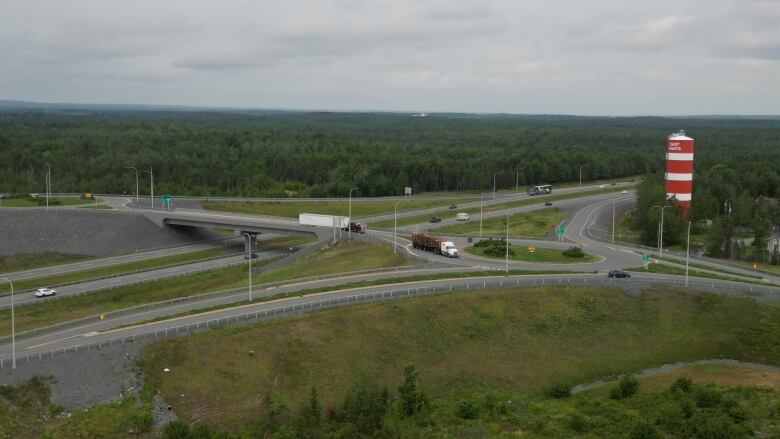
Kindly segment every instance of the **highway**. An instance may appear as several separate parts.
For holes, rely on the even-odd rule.
[[[635,202],[635,194],[606,193],[577,199],[557,201],[554,205],[564,210],[565,243],[512,238],[512,244],[564,248],[576,244],[583,246],[586,252],[598,256],[599,260],[591,263],[549,264],[515,261],[510,262],[509,269],[517,269],[585,272],[589,274],[503,276],[486,278],[446,279],[340,290],[301,297],[293,296],[266,302],[250,304],[111,330],[119,326],[130,325],[180,313],[190,313],[196,310],[218,305],[224,306],[247,298],[247,292],[242,290],[215,296],[210,296],[120,313],[100,321],[81,322],[57,330],[23,338],[17,341],[17,352],[23,355],[34,355],[91,344],[158,333],[178,327],[199,326],[207,322],[254,313],[262,313],[279,307],[302,306],[316,300],[336,300],[363,295],[388,294],[393,291],[435,288],[439,291],[464,288],[484,282],[505,282],[517,285],[537,285],[541,283],[580,283],[603,284],[609,282],[604,272],[610,269],[638,266],[642,263],[640,252],[631,247],[603,242],[604,236],[593,231],[604,229],[604,221],[611,220],[612,205],[629,206]],[[473,256],[460,252],[464,257],[452,259],[413,249],[408,240],[398,236],[398,243],[408,252],[426,260],[438,263],[436,267],[372,273],[288,283],[271,287],[258,287],[253,294],[258,299],[285,293],[292,293],[306,289],[327,287],[335,288],[348,282],[387,279],[396,279],[423,274],[459,273],[478,270],[503,270],[506,261]],[[697,288],[741,294],[746,292],[765,300],[780,300],[780,289],[730,281],[690,278]],[[629,282],[621,280],[614,283],[632,288],[645,287],[657,282],[679,285],[683,280],[678,276],[636,273]],[[213,216],[244,221],[248,215],[199,212],[189,210],[185,214]],[[368,237],[393,243],[393,234],[387,231],[377,230],[368,232]],[[538,204],[509,209],[511,213],[535,210],[543,206],[544,198],[540,196]],[[7,359],[11,349],[6,341],[0,347],[0,359]],[[186,267],[172,267],[172,272],[159,274],[170,275],[181,274]],[[504,215],[506,211],[496,211],[485,214],[485,218]],[[467,244],[465,237],[452,237],[461,247]],[[426,223],[403,229],[409,230],[428,228]]]

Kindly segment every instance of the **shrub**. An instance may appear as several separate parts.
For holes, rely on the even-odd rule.
[[[505,257],[507,252],[505,244],[501,243],[500,245],[496,245],[488,247],[484,250],[484,254],[495,257]],[[508,252],[510,257],[514,257],[515,253],[514,249],[510,246]]]
[[[695,389],[694,396],[696,402],[696,406],[700,408],[711,408],[717,406],[721,401],[721,396],[720,392],[717,388],[710,386],[700,386]]]
[[[644,423],[637,424],[632,428],[630,436],[631,439],[662,439],[660,434],[655,426],[649,423],[643,422]]]
[[[578,433],[584,433],[590,430],[590,423],[588,418],[579,413],[575,413],[570,416],[568,422],[568,426],[574,431]]]
[[[670,389],[672,391],[679,391],[687,393],[691,392],[693,389],[693,383],[691,379],[686,377],[678,377],[671,386]]]
[[[190,435],[190,426],[186,423],[182,421],[178,420],[174,420],[165,425],[162,431],[162,439],[188,439]]]
[[[573,246],[568,249],[564,251],[563,250],[563,255],[568,257],[575,258],[583,258],[585,255],[580,246]]]
[[[610,392],[610,397],[613,399],[622,399],[630,397],[634,395],[638,392],[640,384],[638,380],[634,377],[630,375],[623,375],[620,379],[618,383],[618,387],[614,388]]]
[[[478,404],[474,400],[468,399],[464,399],[459,402],[457,412],[458,418],[470,420],[477,419],[479,415],[479,408]]]
[[[571,394],[571,388],[568,384],[562,383],[554,383],[551,387],[547,389],[546,394],[551,397],[557,399],[561,399],[568,398]]]

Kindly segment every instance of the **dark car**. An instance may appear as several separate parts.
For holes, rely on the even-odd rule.
[[[452,203],[449,207],[449,209],[456,209],[457,207],[457,205],[453,204]]]
[[[431,223],[437,223],[442,221],[443,220],[439,217],[433,217],[428,221]]]
[[[553,204],[552,202],[548,201],[546,203],[545,201],[545,206],[552,206]]]
[[[620,270],[612,270],[608,272],[608,277],[611,278],[631,278],[630,274]]]

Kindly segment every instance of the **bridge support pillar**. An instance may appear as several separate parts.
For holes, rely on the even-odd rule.
[[[240,231],[244,239],[244,249],[245,259],[248,259],[256,257],[255,253],[257,248],[256,242],[257,242],[257,232],[248,232]]]

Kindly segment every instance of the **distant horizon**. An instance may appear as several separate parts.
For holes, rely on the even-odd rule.
[[[378,113],[401,114],[468,114],[489,116],[494,115],[523,116],[560,116],[604,118],[639,118],[643,117],[676,118],[780,118],[780,113],[722,113],[700,114],[654,114],[650,113],[638,114],[594,114],[572,113],[529,113],[525,112],[517,113],[497,111],[493,112],[471,111],[450,111],[395,109],[346,109],[322,107],[222,106],[165,103],[100,102],[54,101],[50,101],[15,99],[0,99],[0,111],[6,111],[14,109],[31,109],[37,107],[53,107],[59,109],[66,109],[70,106],[87,107],[137,107],[135,111],[139,111],[159,109],[199,111],[208,111],[212,110],[225,112],[244,111],[306,112],[349,113]]]

